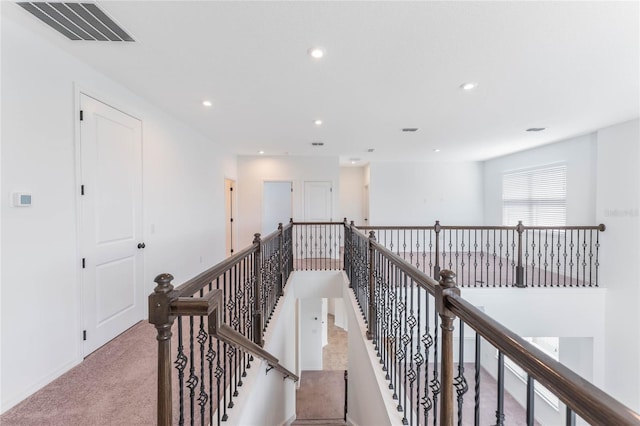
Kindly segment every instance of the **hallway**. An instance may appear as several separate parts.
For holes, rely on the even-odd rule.
[[[300,385],[296,393],[296,404],[297,418],[293,425],[312,424],[316,425],[325,424],[344,424],[345,384],[344,378],[348,363],[347,332],[339,327],[335,326],[335,319],[334,315],[329,314],[327,320],[327,336],[328,344],[323,347],[323,370],[317,371],[302,371]]]

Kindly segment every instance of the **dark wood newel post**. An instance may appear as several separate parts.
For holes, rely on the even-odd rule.
[[[517,227],[516,225],[516,230],[518,234],[518,251],[517,256],[516,277],[516,281],[515,285],[522,288],[526,286],[524,282],[524,267],[522,262],[523,258],[522,249],[522,237],[524,229],[525,228],[521,221],[519,221]]]
[[[170,315],[171,302],[177,299],[177,295],[173,289],[171,282],[174,278],[171,274],[166,274],[157,275],[154,281],[157,283],[153,293],[149,296],[149,322],[154,325],[157,330],[158,352],[157,414],[157,424],[160,426],[170,426],[172,423],[172,402],[171,371],[172,367],[171,358],[171,340],[172,334],[171,329],[176,316]]]
[[[439,284],[436,288],[435,296],[437,309],[441,320],[442,340],[441,365],[441,397],[440,426],[453,426],[454,422],[454,386],[453,382],[454,374],[453,345],[453,334],[454,328],[453,324],[455,316],[446,306],[446,297],[453,294],[459,295],[461,291],[457,287],[454,279],[456,275],[452,270],[444,270],[440,271],[440,279]]]
[[[376,241],[375,232],[370,230],[369,235],[369,261],[368,286],[369,290],[368,307],[368,321],[367,338],[371,340],[375,339],[375,326],[376,322],[375,317],[375,302],[374,298],[375,286],[375,276],[374,272],[375,268],[375,251],[372,243]]]
[[[284,243],[283,224],[279,223],[278,227],[279,235],[279,277],[280,275],[279,283],[277,291],[277,297],[283,296],[283,289],[285,282],[283,260],[283,249]]]
[[[433,273],[433,277],[435,278],[439,277],[440,272],[439,259],[440,254],[439,243],[439,234],[441,230],[441,226],[439,220],[436,220],[434,227],[435,237],[435,259]]]

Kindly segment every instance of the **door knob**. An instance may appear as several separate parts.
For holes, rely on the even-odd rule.
[[[144,249],[146,247],[145,243],[139,243],[137,246],[138,249]]]

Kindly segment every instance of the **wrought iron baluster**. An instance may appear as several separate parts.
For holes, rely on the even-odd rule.
[[[593,283],[592,279],[593,259],[593,230],[590,230],[589,233],[589,283],[589,287],[592,287],[592,283]]]
[[[213,425],[214,413],[214,404],[213,371],[214,373],[213,363],[216,357],[216,353],[213,349],[213,338],[210,334],[208,337],[208,345],[207,356],[206,356],[208,372],[209,380],[209,410],[208,423]],[[208,291],[211,292],[213,288],[213,284],[211,281],[208,286]]]
[[[498,235],[498,251],[497,255],[498,263],[498,286],[501,287],[503,283],[502,276],[503,259],[502,254],[503,247],[502,236],[502,230],[494,230],[494,254],[496,251],[495,244],[496,232]],[[494,282],[495,280],[496,273],[495,269],[496,265],[494,259]]]
[[[527,426],[533,426],[535,421],[534,418],[534,406],[535,400],[534,395],[535,397],[534,390],[534,380],[531,375],[527,374],[527,389],[526,404],[526,408]]]
[[[461,261],[460,268],[461,266],[460,275],[460,286],[465,286],[464,281],[465,265],[466,267],[464,256],[465,258],[465,237],[464,230],[461,230],[461,243],[460,250],[462,254],[461,255]],[[456,257],[458,257],[458,254],[456,254]]]
[[[582,243],[583,251],[582,263],[583,267],[583,272],[582,277],[583,275],[583,281],[582,279],[583,285],[581,286],[584,286],[584,282],[586,282],[586,268],[587,262],[586,264],[587,257],[586,250],[587,246],[586,237],[586,230],[587,229],[583,230],[583,245]]]
[[[455,262],[456,268],[455,270],[456,272],[460,270],[459,257],[459,232],[457,229],[455,232]],[[461,273],[463,274],[464,270],[462,267]]]
[[[567,273],[567,259],[568,255],[567,250],[567,233],[572,232],[568,230],[564,232],[563,254],[563,287],[566,287]]]
[[[485,262],[484,266],[486,267],[486,278],[487,282],[486,283],[488,287],[495,287],[495,279],[491,282],[490,274],[491,256],[491,239],[490,230],[486,230],[486,243],[485,247],[486,251],[485,253],[486,255]],[[495,260],[495,251],[493,254]]]
[[[497,398],[496,421],[496,426],[504,426],[505,419],[504,410],[504,355],[500,350],[498,353],[498,369],[497,392]]]
[[[547,279],[548,271],[547,273],[548,265],[548,230],[545,230],[544,254],[544,287],[547,287]]]
[[[388,258],[385,262],[385,274],[384,293],[383,298],[384,302],[383,313],[382,336],[380,345],[382,346],[384,361],[383,370],[386,372],[385,377],[386,381],[391,379],[389,372],[390,368],[390,352],[389,325],[390,327],[392,313],[390,300],[390,288],[391,276],[393,268]]]
[[[561,286],[560,281],[561,277],[560,270],[562,265],[561,260],[561,256],[560,251],[562,246],[561,242],[561,238],[564,233],[563,231],[558,231],[556,238],[556,244],[555,242],[556,252],[556,276],[557,274],[556,281],[556,286],[559,287]],[[553,233],[552,235],[552,242],[553,240]]]
[[[575,412],[573,412],[569,406],[566,406],[566,426],[575,426],[576,424],[576,417]]]
[[[434,253],[432,249],[433,249],[433,237],[434,233],[430,231],[429,234],[429,245],[428,243],[429,251],[429,271],[433,271],[434,265]]]
[[[216,339],[216,353],[218,354],[216,358],[216,367],[214,375],[216,378],[216,402],[218,407],[217,412],[217,424],[220,425],[222,420],[221,415],[220,405],[221,397],[221,379],[224,374],[224,370],[221,366],[221,359],[220,355],[221,344],[219,339]],[[219,290],[221,289],[220,277],[216,277],[216,289]],[[227,405],[223,404],[223,409],[226,413],[226,406]]]
[[[463,418],[463,410],[462,412],[464,395],[468,390],[468,385],[464,373],[464,322],[459,319],[459,343],[458,366],[458,375],[454,379],[454,386],[456,390],[458,409],[458,425],[461,426]]]
[[[417,294],[417,301],[416,305],[417,309],[417,321],[416,328],[417,332],[415,341],[416,345],[416,352],[414,356],[414,359],[416,367],[416,388],[415,399],[412,399],[412,406],[415,407],[416,417],[416,421],[420,421],[420,388],[421,368],[424,363],[425,359],[422,354],[421,339],[419,336],[421,328],[421,322],[422,304],[421,295],[423,290],[420,286],[416,285],[414,290]],[[425,379],[425,388],[427,383]],[[413,424],[413,417],[412,422]]]
[[[232,401],[227,404],[227,389],[228,387],[227,382],[228,376],[227,372],[229,368],[228,360],[227,343],[223,341],[223,364],[224,368],[222,378],[223,376],[223,412],[222,421],[228,421],[227,407],[231,409],[233,405]],[[226,307],[227,296],[228,292],[227,291],[228,274],[229,273],[225,272],[222,277],[223,302],[222,306]],[[227,317],[228,313],[226,308],[224,308],[221,316],[223,324],[228,324],[228,320]]]
[[[484,281],[483,274],[484,270],[483,266],[484,258],[483,232],[484,231],[480,230],[480,281],[481,287],[484,287]]]
[[[493,267],[493,280],[492,287],[496,287],[496,260],[497,256],[496,249],[496,230],[493,230],[493,243],[492,247]],[[489,274],[487,270],[487,272],[487,277]],[[489,250],[488,248],[487,253]]]
[[[569,265],[570,267],[570,271],[569,276],[570,274],[569,284],[570,288],[572,286],[573,278],[574,255],[573,253],[574,249],[574,243],[573,239],[574,235],[574,231],[572,230],[571,229],[570,246],[570,261]]]
[[[200,350],[200,391],[198,401],[200,408],[200,413],[201,425],[205,426],[205,419],[206,407],[208,400],[208,396],[206,392],[205,375],[205,344],[208,339],[208,334],[205,330],[204,323],[204,317],[200,315],[199,328],[197,339]],[[204,289],[200,289],[200,295],[201,299],[204,295]]]
[[[596,249],[595,270],[595,286],[598,287],[599,269],[599,249],[600,245],[599,240],[599,231],[596,231],[596,246],[595,244]]]
[[[541,269],[542,263],[542,236],[541,234],[542,232],[539,228],[538,233],[538,287],[540,287],[542,282],[542,267]]]
[[[187,358],[184,352],[183,337],[183,325],[182,323],[183,317],[179,315],[177,319],[178,327],[178,338],[177,357],[174,364],[178,372],[179,401],[179,424],[180,426],[184,425],[185,420],[184,415],[184,373],[187,363]]]
[[[476,332],[475,335],[475,360],[474,383],[475,383],[474,390],[474,426],[480,426],[480,381],[481,359],[481,338],[480,334]]]
[[[404,308],[402,314],[402,323],[404,327],[404,332],[401,338],[402,344],[402,356],[400,360],[403,364],[404,368],[403,381],[403,385],[400,390],[401,397],[399,401],[398,411],[403,411],[403,424],[408,424],[408,420],[406,415],[407,401],[407,381],[408,377],[407,354],[408,347],[411,339],[408,333],[408,319],[407,315],[408,311],[408,283],[407,276],[403,271],[402,275],[401,288],[401,297],[404,292],[404,300],[403,304]],[[402,400],[404,405],[400,404]]]
[[[440,392],[440,388],[439,369],[438,364],[439,360],[438,353],[438,345],[439,316],[437,310],[438,309],[434,309],[434,334],[433,338],[434,356],[433,360],[434,360],[433,378],[430,383],[430,388],[432,393],[433,411],[433,422],[434,426],[437,426],[438,418],[438,396]]]
[[[194,317],[189,315],[189,377],[186,384],[190,391],[189,394],[190,422],[191,425],[194,425],[195,415],[195,389],[198,383],[198,378],[195,373],[195,359],[194,336]]]
[[[478,248],[477,230],[474,230],[474,287],[477,286],[478,282],[477,278],[478,278],[477,270],[478,264],[478,258],[477,260],[478,255],[477,246]],[[480,287],[482,287],[482,279],[480,279]]]

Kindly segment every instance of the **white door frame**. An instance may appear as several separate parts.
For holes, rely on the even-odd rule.
[[[74,190],[75,194],[76,230],[76,257],[77,262],[76,277],[76,327],[78,337],[76,351],[78,362],[90,354],[84,353],[85,349],[82,331],[86,329],[85,314],[83,283],[82,253],[83,249],[82,239],[83,233],[83,215],[81,190],[82,180],[81,124],[80,116],[81,94],[90,97],[140,121],[143,127],[141,137],[144,141],[144,129],[141,111],[137,108],[115,99],[107,92],[87,87],[75,81],[73,87],[74,104],[72,113],[74,118],[74,145],[75,175]],[[148,284],[146,266],[143,258],[142,262],[144,290],[145,294],[150,293],[154,287]],[[147,240],[144,230],[144,204],[142,200],[140,213],[142,224],[141,231],[143,240]],[[148,310],[146,304],[142,304],[142,320],[148,316]],[[142,176],[141,199],[144,200],[144,172]],[[142,168],[144,160],[144,143],[142,147]]]

